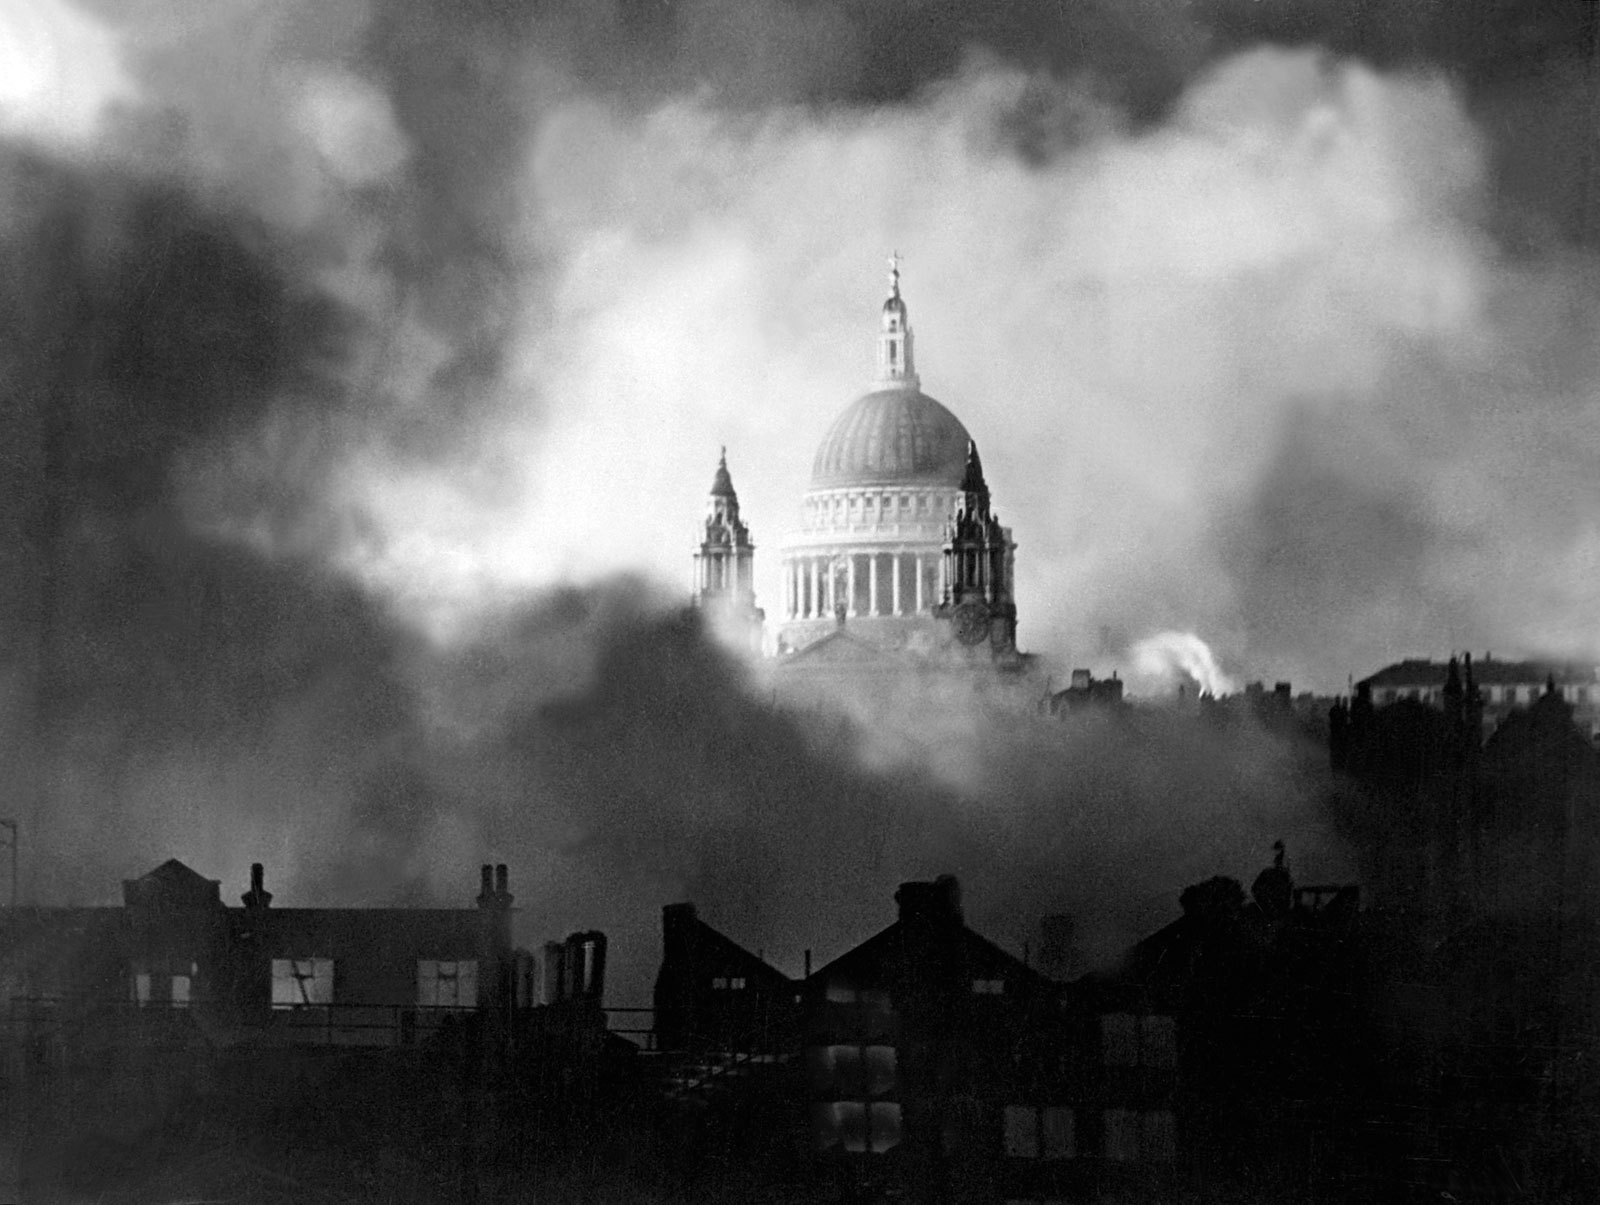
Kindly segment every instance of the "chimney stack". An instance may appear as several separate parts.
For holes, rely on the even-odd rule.
[[[484,863],[481,867],[481,889],[476,901],[480,907],[487,907],[495,903],[493,876],[493,866]]]
[[[954,876],[945,873],[932,882],[909,882],[901,884],[894,897],[899,908],[899,919],[903,922],[927,922],[960,925],[963,921],[959,884]]]
[[[508,869],[506,864],[497,864],[495,870],[495,893],[499,906],[509,908],[513,902],[513,898],[508,888]]]
[[[264,889],[264,867],[260,862],[251,864],[250,879],[250,890],[241,897],[244,904],[247,908],[265,908],[269,906],[273,895]]]

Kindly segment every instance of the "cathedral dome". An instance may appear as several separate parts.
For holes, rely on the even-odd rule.
[[[814,458],[811,482],[812,489],[886,485],[919,484],[957,487],[962,481],[970,436],[958,418],[939,402],[916,389],[900,387],[875,390],[859,398],[838,417],[827,432]]]

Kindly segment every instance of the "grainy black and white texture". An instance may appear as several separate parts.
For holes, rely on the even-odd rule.
[[[882,255],[900,250],[925,384],[968,422],[1019,553],[1020,644],[1059,665],[1132,669],[1139,642],[1162,632],[1197,633],[1237,681],[1265,676],[1328,694],[1392,659],[1470,647],[1599,661],[1600,547],[1596,15],[1577,0],[1091,0],[1084,2],[669,0],[11,0],[0,12],[0,806],[23,827],[21,895],[40,904],[107,902],[120,883],[175,855],[234,892],[263,860],[284,903],[458,905],[481,860],[513,865],[525,942],[593,927],[611,935],[614,997],[645,1003],[655,969],[660,904],[693,897],[741,941],[782,960],[859,941],[902,880],[958,872],[974,926],[1017,949],[1043,914],[1070,911],[1101,960],[1170,918],[1179,889],[1214,874],[1249,875],[1280,836],[1312,877],[1357,878],[1371,853],[1329,805],[1320,748],[1251,724],[1204,732],[1172,717],[1024,721],[925,702],[823,731],[773,708],[755,670],[681,618],[694,531],[717,446],[727,444],[758,549],[758,594],[773,613],[777,560],[820,433],[867,379]]]

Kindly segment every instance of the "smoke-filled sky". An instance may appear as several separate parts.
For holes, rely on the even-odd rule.
[[[900,250],[924,387],[960,415],[981,446],[997,509],[1018,540],[1020,643],[1065,665],[1132,666],[1132,646],[1162,629],[1199,633],[1229,672],[1330,690],[1398,656],[1463,648],[1600,656],[1594,6],[1561,0],[821,1],[0,0],[0,386],[5,392],[5,767],[40,897],[90,896],[172,853],[234,883],[252,859],[351,903],[393,890],[468,895],[478,860],[512,860],[546,926],[655,924],[650,909],[688,891],[759,919],[778,885],[710,869],[769,857],[822,828],[839,834],[787,871],[784,898],[818,903],[825,867],[844,864],[863,893],[823,916],[842,933],[899,877],[954,868],[983,881],[1139,882],[1158,895],[1190,873],[1245,872],[1280,830],[1315,829],[1278,750],[1230,746],[1205,757],[1174,735],[1136,783],[1119,738],[1082,733],[1015,782],[1003,741],[975,741],[970,774],[913,773],[842,753],[755,706],[742,670],[673,619],[720,444],[757,537],[760,601],[777,611],[777,554],[826,425],[867,383],[886,252]],[[1179,833],[1206,863],[1145,843],[1177,782],[1197,784]],[[1028,906],[1082,906],[1082,888],[1028,890]],[[947,820],[905,837],[893,819],[915,805]]]

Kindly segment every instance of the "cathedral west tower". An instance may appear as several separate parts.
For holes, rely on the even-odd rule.
[[[738,497],[731,480],[724,447],[709,491],[701,543],[694,557],[694,603],[724,635],[758,652],[761,646],[764,614],[756,605],[754,590],[754,548],[747,525],[741,520]]]

